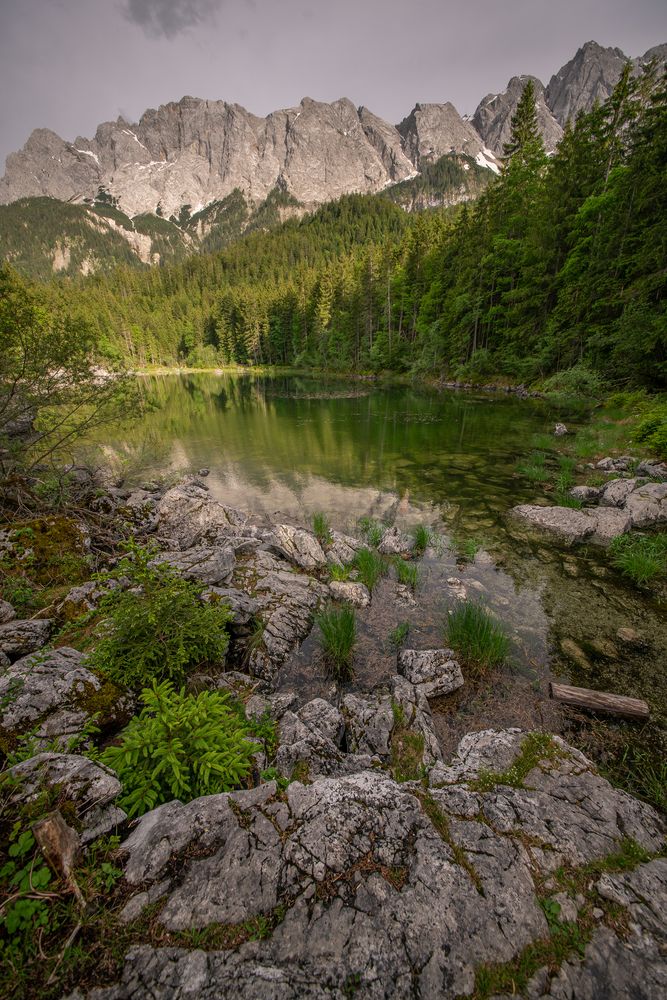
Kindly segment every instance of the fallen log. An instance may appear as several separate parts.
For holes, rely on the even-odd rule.
[[[632,719],[649,719],[649,706],[645,701],[629,697],[551,682],[549,686],[550,697],[569,705],[590,710],[590,711],[604,713]]]

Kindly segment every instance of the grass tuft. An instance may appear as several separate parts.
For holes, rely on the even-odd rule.
[[[359,529],[362,536],[369,545],[375,548],[380,544],[384,531],[383,525],[375,519],[365,516],[358,520]]]
[[[653,536],[628,534],[618,536],[612,540],[609,551],[613,565],[634,582],[641,585],[648,583],[657,578],[667,575],[667,533]]]
[[[383,556],[373,549],[363,548],[356,554],[355,563],[360,580],[364,583],[371,593],[379,581],[388,571],[388,562]]]
[[[416,564],[408,562],[397,556],[393,560],[398,582],[415,590],[418,584],[420,575],[419,567]]]
[[[327,546],[331,544],[332,540],[331,532],[327,517],[324,513],[318,512],[313,514],[312,521],[313,532],[322,546]]]
[[[492,667],[502,664],[507,658],[510,646],[509,639],[502,626],[489,613],[485,608],[475,602],[467,601],[456,606],[447,619],[445,627],[446,637],[449,644],[459,655],[466,665],[480,673]]]
[[[408,621],[404,621],[389,633],[389,641],[391,645],[397,648],[404,644],[409,632],[410,626]]]
[[[338,608],[330,604],[316,616],[315,620],[321,631],[321,649],[335,679],[342,682],[350,680],[353,675],[353,652],[356,639],[356,617],[354,609],[348,605]]]
[[[413,551],[415,555],[423,555],[431,540],[431,533],[427,526],[420,524],[413,529],[414,547]]]

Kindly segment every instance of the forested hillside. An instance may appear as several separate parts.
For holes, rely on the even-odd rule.
[[[513,121],[502,177],[490,184],[474,205],[409,216],[390,199],[402,202],[400,187],[386,196],[348,196],[301,220],[291,219],[273,232],[253,232],[220,253],[191,258],[181,264],[142,272],[120,267],[110,276],[95,276],[59,291],[96,328],[101,348],[138,364],[217,365],[227,363],[295,364],[341,370],[390,371],[465,377],[501,376],[530,381],[583,363],[612,382],[662,386],[667,374],[667,321],[664,302],[667,282],[667,85],[650,71],[635,79],[627,68],[609,101],[569,126],[555,155],[547,157],[536,125],[534,95],[529,81]],[[428,199],[428,179],[420,178],[421,192],[412,187],[409,197]]]

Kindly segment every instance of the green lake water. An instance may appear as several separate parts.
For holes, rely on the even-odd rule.
[[[522,533],[507,515],[512,506],[549,497],[516,473],[516,465],[534,449],[534,436],[551,432],[557,418],[544,402],[507,396],[421,389],[301,377],[268,377],[203,374],[144,378],[140,384],[150,406],[140,419],[107,433],[101,449],[132,484],[209,469],[206,483],[214,497],[246,511],[308,525],[314,512],[325,512],[333,528],[352,532],[359,517],[369,515],[407,529],[419,522],[429,524],[439,541],[423,560],[415,607],[397,604],[393,581],[382,582],[369,610],[360,613],[360,636],[356,657],[356,685],[367,688],[395,671],[395,655],[387,636],[400,621],[410,622],[408,645],[425,648],[442,643],[442,625],[461,585],[471,597],[483,601],[504,623],[513,641],[512,663],[481,686],[435,707],[442,741],[450,745],[465,729],[506,725],[562,727],[562,717],[547,696],[548,679],[553,678],[648,699],[654,714],[645,738],[663,740],[667,639],[665,594],[642,592],[623,580],[598,547],[565,550]],[[299,685],[305,694],[328,693],[329,686],[313,633],[279,673],[279,686]],[[623,626],[640,632],[646,644],[643,651],[622,646],[616,635]],[[461,559],[461,544],[472,538],[482,546],[472,562]]]

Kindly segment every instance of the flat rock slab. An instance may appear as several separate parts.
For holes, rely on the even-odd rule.
[[[166,902],[155,920],[169,931],[204,928],[214,923],[235,924],[285,908],[283,918],[268,936],[222,952],[134,945],[128,953],[119,983],[75,994],[87,1000],[137,1000],[238,997],[242,1000],[331,1000],[353,994],[365,1000],[445,998],[472,994],[480,966],[512,962],[525,948],[549,935],[537,888],[560,866],[577,867],[611,856],[630,835],[648,852],[660,851],[665,832],[665,822],[646,805],[617,790],[600,777],[582,755],[560,742],[561,757],[541,760],[520,788],[500,784],[482,793],[468,786],[481,767],[508,767],[521,755],[525,733],[473,733],[458,755],[448,784],[426,790],[416,783],[399,784],[377,769],[302,784],[294,781],[281,796],[272,782],[253,790],[165,805],[143,816],[123,845],[126,888],[135,890],[133,913],[160,894]],[[627,910],[629,934],[622,937],[600,919],[585,954],[541,975],[538,995],[559,998],[643,1000],[663,995],[666,971],[664,910],[667,903],[666,860],[658,859],[598,880],[600,896]],[[168,882],[177,865],[178,879]]]
[[[154,558],[153,564],[167,563],[187,579],[209,585],[217,585],[230,583],[236,562],[234,548],[230,545],[217,545],[212,547],[198,546],[182,551],[169,551],[161,553]]]
[[[610,507],[598,507],[590,512],[595,521],[595,531],[590,537],[590,541],[602,545],[608,545],[616,537],[629,531],[632,526],[632,519],[627,511]]]
[[[584,541],[592,535],[596,528],[596,522],[588,512],[559,506],[520,505],[513,508],[511,512],[513,516],[533,527],[547,532],[569,545]]]
[[[398,652],[398,670],[428,698],[436,697],[448,694],[463,686],[464,680],[460,665],[454,658],[452,649],[442,649],[420,650],[407,649]]]

